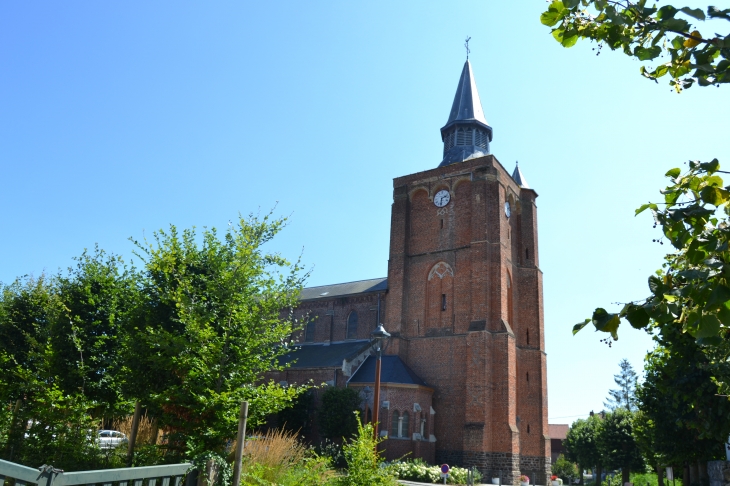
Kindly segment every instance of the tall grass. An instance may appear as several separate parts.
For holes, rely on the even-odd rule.
[[[295,433],[283,430],[273,429],[261,437],[247,440],[244,449],[244,457],[242,473],[242,485],[266,485],[270,484],[285,485],[322,485],[330,483],[335,477],[327,459],[316,455],[314,451],[302,444],[298,439]],[[230,448],[235,451],[235,442]]]
[[[145,414],[140,417],[136,440],[136,444],[146,444],[153,445],[158,444],[162,436],[162,431],[157,429],[155,420],[151,419]],[[133,416],[130,415],[124,418],[115,420],[113,422],[113,429],[123,433],[129,438],[131,438]]]

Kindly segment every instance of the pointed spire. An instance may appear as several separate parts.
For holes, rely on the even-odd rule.
[[[446,126],[456,121],[469,120],[475,120],[487,125],[474,77],[468,58],[464,65]]]
[[[520,170],[519,167],[518,162],[516,162],[516,165],[512,175],[513,180],[518,184],[521,188],[530,189],[530,188],[524,176]]]
[[[493,130],[488,124],[485,118],[476,84],[468,58],[463,67],[450,113],[446,124],[441,130],[442,140],[444,144],[443,158],[440,166],[444,166],[478,157],[489,155],[489,145],[493,137]]]

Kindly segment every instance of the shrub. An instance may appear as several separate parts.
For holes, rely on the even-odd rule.
[[[363,426],[358,419],[354,419],[357,426],[357,435],[349,442],[343,446],[343,452],[348,466],[348,475],[340,478],[339,486],[393,486],[397,485],[394,473],[381,460],[380,453],[376,451],[376,446],[381,441],[374,438],[374,430],[371,424]]]
[[[343,454],[341,445],[328,439],[324,439],[315,449],[318,454],[327,458],[328,458],[333,466],[341,469],[346,467],[346,462]]]
[[[569,461],[561,454],[556,461],[552,466],[552,474],[560,478],[565,482],[567,482],[569,478],[575,478],[579,477],[579,473],[577,468],[574,464]]]
[[[322,403],[319,412],[319,422],[322,436],[332,440],[340,440],[344,438],[348,439],[354,436],[358,433],[358,422],[357,413],[359,410],[360,398],[358,393],[355,389],[349,388],[342,388],[328,387],[322,395]]]
[[[433,466],[428,464],[421,459],[412,459],[414,460],[398,461],[390,464],[390,468],[397,475],[398,479],[434,483],[442,483],[440,466]],[[468,475],[468,469],[457,467],[450,468],[449,478],[447,480],[447,484],[466,484]],[[478,470],[474,470],[474,478],[476,483],[480,483],[482,476]]]

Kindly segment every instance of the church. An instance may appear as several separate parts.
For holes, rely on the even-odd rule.
[[[298,338],[299,343],[284,359],[288,369],[270,375],[282,384],[312,381],[339,387],[352,387],[359,390],[366,418],[378,406],[380,436],[385,458],[419,457],[431,463],[477,467],[487,478],[501,476],[503,484],[517,484],[521,473],[530,476],[530,484],[546,484],[552,463],[548,430],[546,358],[544,336],[542,274],[539,265],[536,194],[517,166],[511,174],[489,151],[494,132],[485,117],[469,59],[464,64],[448,119],[441,131],[443,155],[440,165],[394,179],[388,275],[383,278],[304,288],[295,316],[308,322]],[[391,335],[383,348],[380,401],[373,404],[375,364],[371,334],[380,322]]]

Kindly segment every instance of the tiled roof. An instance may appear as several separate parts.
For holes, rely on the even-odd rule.
[[[366,280],[321,286],[304,288],[300,294],[300,300],[307,300],[326,299],[334,297],[344,296],[363,293],[378,292],[384,292],[388,289],[387,278],[378,278]]]
[[[381,369],[381,383],[407,384],[429,386],[419,377],[397,356],[382,356]],[[359,383],[374,383],[375,379],[375,372],[376,358],[369,356],[350,379],[348,383],[352,384]]]
[[[549,424],[548,427],[549,427],[548,434],[551,439],[564,439],[567,437],[567,433],[570,427],[570,424]]]
[[[289,353],[280,357],[279,360],[280,364],[285,365],[290,368],[326,368],[341,367],[344,359],[349,359],[355,357],[363,350],[369,346],[371,342],[368,340],[354,340],[331,344],[319,343],[304,344],[298,345]],[[297,361],[290,365],[295,360]]]

